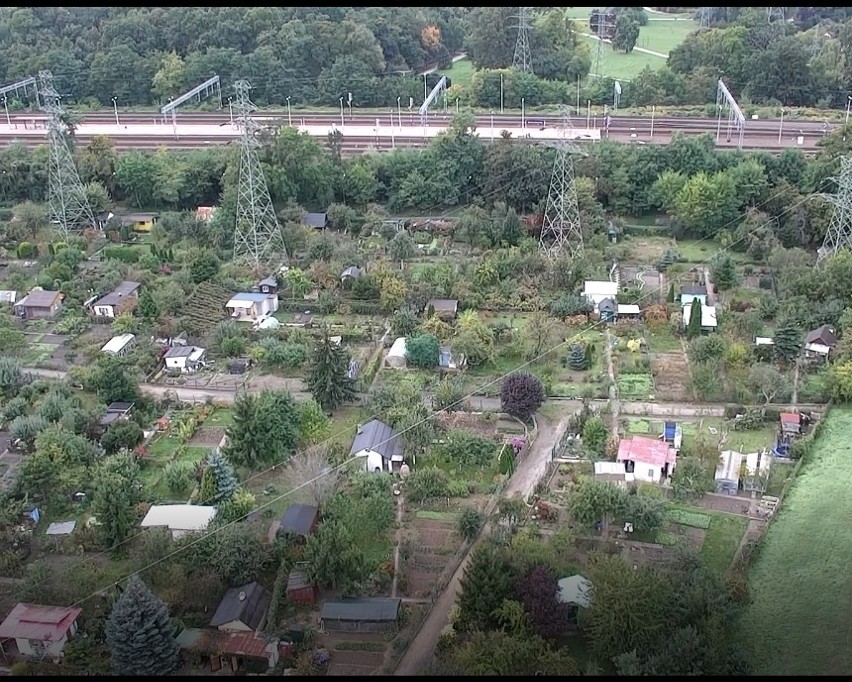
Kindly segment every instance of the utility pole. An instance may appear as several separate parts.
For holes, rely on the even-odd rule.
[[[529,23],[533,8],[527,7],[518,7],[518,14],[512,17],[518,20],[517,28],[518,32],[513,57],[513,67],[524,73],[533,73],[533,69],[529,38],[529,34],[531,27]]]
[[[504,87],[503,74],[501,71],[500,76],[500,113],[503,114],[504,112]]]
[[[68,125],[62,120],[63,112],[60,102],[61,98],[53,86],[53,77],[50,71],[45,70],[38,73],[38,87],[40,107],[48,116],[48,137],[50,152],[49,175],[49,205],[52,224],[67,238],[71,233],[81,231],[95,224],[91,208],[74,162]]]
[[[842,250],[852,250],[852,157],[846,156],[841,158],[841,169],[839,177],[835,179],[838,188],[834,195],[820,195],[834,205],[834,209],[830,223],[824,239],[823,245],[818,251],[818,263],[823,262],[826,257],[833,255]]]
[[[249,261],[257,271],[269,264],[275,254],[286,259],[286,251],[283,242],[281,232],[258,156],[259,141],[257,137],[259,126],[251,117],[256,108],[249,99],[250,84],[244,80],[235,82],[237,118],[241,131],[241,158],[237,201],[234,252],[235,260]]]
[[[553,168],[540,239],[540,248],[548,258],[555,258],[564,251],[574,258],[581,255],[583,251],[583,241],[575,182],[573,162],[573,154],[585,155],[584,151],[580,149],[573,143],[571,134],[573,130],[570,115],[566,110],[561,125],[560,138],[557,143],[557,153]]]

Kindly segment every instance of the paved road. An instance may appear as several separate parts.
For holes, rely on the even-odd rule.
[[[469,561],[472,551],[472,547],[433,606],[423,625],[398,664],[395,675],[420,675],[430,665],[443,628],[448,624],[450,612],[460,591],[460,582]],[[566,408],[565,413],[557,426],[553,426],[538,414],[536,418],[538,434],[535,442],[510,479],[504,493],[506,497],[521,495],[525,500],[534,490],[536,485],[545,473],[551,457],[552,449],[573,413],[573,409]],[[488,523],[474,546],[490,533],[490,523]]]

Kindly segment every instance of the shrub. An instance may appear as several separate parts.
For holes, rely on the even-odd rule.
[[[482,467],[489,466],[494,460],[498,450],[497,444],[493,441],[478,434],[459,429],[450,432],[445,442],[434,447],[433,453],[447,461],[462,465],[470,465]]]
[[[433,467],[431,468],[419,469],[410,476],[407,482],[407,492],[411,499],[416,502],[421,502],[427,499],[435,497],[445,497],[449,496],[449,480],[447,474],[442,470]]]
[[[470,541],[474,539],[479,531],[481,524],[481,515],[479,511],[472,507],[466,507],[459,518],[458,527],[460,533],[464,539]]]

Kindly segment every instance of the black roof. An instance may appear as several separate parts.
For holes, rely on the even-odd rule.
[[[109,412],[116,412],[123,413],[133,408],[134,404],[130,402],[113,402],[108,405],[107,410]]]
[[[238,620],[254,630],[259,627],[271,601],[271,594],[256,581],[242,586],[229,589],[223,597],[210,623],[210,627],[217,627]]]
[[[707,290],[706,286],[697,284],[690,284],[681,286],[681,294],[694,295],[707,295]]]
[[[322,609],[321,620],[367,622],[392,622],[398,620],[401,606],[401,599],[385,597],[367,597],[363,598],[346,598],[326,601]]]
[[[292,533],[298,536],[306,536],[311,532],[318,517],[319,511],[317,507],[310,505],[298,503],[294,503],[287,508],[282,517],[279,529],[280,533]]]
[[[613,299],[609,298],[603,298],[598,304],[598,311],[607,310],[611,312],[615,312],[617,308],[617,305]]]

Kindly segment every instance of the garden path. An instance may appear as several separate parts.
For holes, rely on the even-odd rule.
[[[475,541],[453,575],[446,588],[440,595],[400,661],[394,674],[398,676],[409,675],[421,675],[430,664],[442,631],[448,622],[450,612],[460,590],[460,582],[469,561],[473,548],[489,534],[491,525],[487,522],[479,539]],[[562,418],[555,428],[539,415],[535,416],[539,434],[525,457],[520,461],[503,494],[508,497],[519,494],[526,498],[544,474],[554,446],[570,418],[570,414]]]

